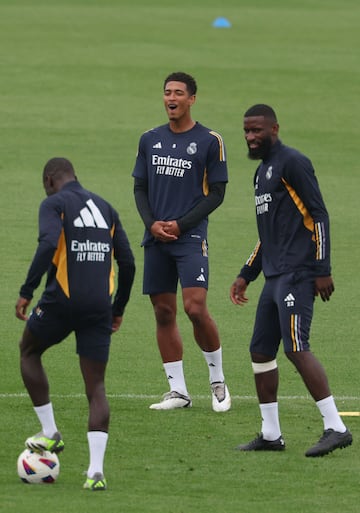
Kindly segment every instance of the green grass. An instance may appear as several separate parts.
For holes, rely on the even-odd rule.
[[[249,304],[241,310],[231,305],[228,295],[230,285],[256,241],[252,181],[255,165],[247,160],[242,131],[243,112],[254,102],[270,103],[278,113],[282,140],[311,156],[331,216],[333,273],[336,291],[329,304],[317,302],[312,332],[312,348],[324,365],[340,410],[359,411],[359,360],[357,344],[360,325],[358,304],[360,247],[357,240],[359,179],[358,150],[360,119],[358,96],[360,69],[358,52],[360,11],[358,1],[233,0],[197,0],[172,4],[164,0],[130,2],[126,0],[0,0],[0,146],[1,276],[0,479],[0,511],[26,513],[30,511],[75,512],[188,513],[216,511],[235,513],[358,512],[359,418],[345,418],[354,436],[354,446],[321,459],[308,460],[303,453],[321,434],[322,422],[297,373],[280,353],[280,420],[288,449],[282,454],[241,454],[232,448],[252,438],[261,425],[247,349],[262,278],[249,287]],[[118,208],[136,255],[138,269],[133,292],[120,333],[114,336],[107,378],[112,415],[105,469],[110,488],[103,494],[93,494],[80,490],[88,460],[86,436],[87,407],[72,338],[45,356],[57,419],[66,441],[60,478],[54,486],[24,486],[16,476],[16,459],[25,438],[39,429],[20,378],[17,343],[24,326],[14,317],[14,304],[36,245],[38,204],[44,196],[40,177],[45,162],[55,155],[72,159],[82,184],[105,196]],[[194,406],[190,411],[152,412],[147,406],[167,388],[155,340],[153,314],[147,297],[141,296],[142,252],[140,245],[143,229],[133,202],[131,174],[140,133],[165,121],[161,89],[165,75],[180,68],[195,75],[199,88],[194,118],[223,134],[227,146],[230,180],[224,204],[211,217],[209,234],[211,274],[209,306],[221,333],[227,382],[233,395],[233,409],[224,415],[211,412],[206,365],[192,338],[191,328],[179,306],[179,320],[185,348],[185,371]],[[232,22],[232,29],[213,29],[212,22],[218,16],[225,16]]]

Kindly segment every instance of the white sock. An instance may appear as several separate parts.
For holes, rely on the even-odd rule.
[[[334,429],[334,430],[342,433],[346,431],[346,427],[343,422],[338,412],[333,396],[331,396],[316,402],[316,404],[323,418],[324,426],[324,430],[329,429]]]
[[[262,418],[262,424],[261,431],[265,440],[272,441],[278,439],[281,435],[278,411],[278,402],[274,402],[272,403],[264,403],[259,405],[260,407]]]
[[[40,422],[44,436],[51,438],[58,430],[55,421],[52,403],[51,402],[45,405],[34,407],[34,410]]]
[[[91,478],[95,473],[99,472],[103,474],[103,465],[104,459],[108,438],[108,433],[100,431],[91,431],[87,433],[87,436],[89,448],[90,462],[87,473],[87,476]]]
[[[224,382],[225,380],[223,372],[222,361],[222,349],[221,347],[217,350],[212,352],[208,352],[202,351],[205,359],[208,365],[209,371],[209,377],[210,383],[219,382]]]
[[[188,396],[189,395],[187,389],[184,376],[183,367],[183,362],[181,359],[180,361],[170,362],[164,363],[163,365],[169,385],[171,391],[176,391],[181,394]]]

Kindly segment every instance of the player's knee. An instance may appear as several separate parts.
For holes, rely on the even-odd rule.
[[[27,340],[23,337],[19,342],[19,349],[21,358],[25,358],[29,357],[35,353],[36,353],[36,348]]]
[[[38,356],[40,357],[46,348],[46,346],[33,336],[29,329],[26,327],[23,333],[22,337],[19,342],[19,348],[21,357],[25,357],[24,358],[33,356]]]
[[[303,368],[309,367],[313,367],[317,360],[313,354],[309,349],[305,351],[301,351],[293,352],[294,351],[285,352],[285,354],[288,359],[297,369],[301,374]]]
[[[206,308],[205,310],[203,304],[196,301],[195,301],[188,300],[184,302],[184,310],[186,314],[193,323],[200,323],[203,319],[206,312]]]
[[[276,359],[273,359],[273,360],[265,362],[258,363],[256,362],[252,362],[252,367],[254,375],[255,374],[260,374],[272,371],[276,369],[277,369],[277,363]]]
[[[176,314],[176,309],[174,312],[174,309],[169,305],[165,303],[161,303],[154,306],[154,311],[157,323],[160,325],[167,325],[172,323],[175,322]]]

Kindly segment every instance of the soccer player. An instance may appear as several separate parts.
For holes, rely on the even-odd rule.
[[[75,333],[77,351],[89,406],[88,431],[87,435],[90,455],[90,461],[84,488],[94,491],[103,491],[107,487],[103,471],[103,463],[108,438],[109,416],[109,407],[105,392],[104,376],[108,359],[111,334],[119,330],[122,322],[124,310],[129,298],[135,271],[134,258],[128,240],[117,213],[109,203],[81,186],[77,179],[71,162],[63,158],[53,158],[46,163],[43,173],[43,184],[48,197],[41,203],[39,214],[39,231],[38,246],[16,305],[16,316],[27,323],[20,342],[21,374],[42,428],[41,432],[27,439],[25,445],[31,450],[58,452],[64,450],[64,442],[55,422],[53,407],[49,397],[49,384],[42,363],[42,355],[48,348],[63,341],[71,332]],[[39,301],[27,318],[26,312],[34,293],[46,271],[47,277],[45,289]],[[118,265],[117,290],[112,304],[112,295],[115,287],[113,257]]]
[[[149,295],[154,309],[158,345],[170,391],[164,395],[162,401],[151,405],[150,409],[165,410],[192,406],[192,401],[187,389],[183,369],[183,346],[177,323],[177,304],[176,297],[178,280],[181,284],[184,309],[193,326],[194,338],[201,349],[208,366],[213,411],[222,412],[229,410],[232,402],[225,382],[222,363],[222,349],[216,324],[210,315],[206,303],[209,275],[207,233],[208,215],[222,203],[228,176],[224,144],[221,136],[192,119],[191,110],[196,98],[197,86],[193,77],[183,72],[174,72],[164,80],[163,99],[169,123],[145,132],[140,139],[137,157],[133,172],[135,201],[145,227],[145,232],[142,244],[144,248],[144,262],[143,293]]]
[[[277,392],[278,388],[278,371],[276,356],[282,338],[286,356],[293,363],[313,398],[323,418],[324,430],[320,440],[304,454],[309,457],[323,456],[338,448],[344,448],[352,443],[352,436],[342,421],[329,388],[327,377],[323,368],[310,350],[309,335],[315,296],[320,296],[323,301],[328,301],[334,289],[330,266],[329,217],[318,184],[312,164],[308,158],[296,150],[284,145],[278,138],[279,127],[275,112],[270,106],[259,104],[248,109],[244,117],[244,131],[250,159],[261,160],[254,177],[255,205],[259,239],[254,250],[231,287],[230,296],[234,304],[243,305],[247,302],[246,291],[248,285],[262,270],[266,280],[258,304],[254,330],[250,346],[252,365],[262,419],[261,434],[251,442],[237,447],[241,451],[266,450],[277,451],[286,449],[281,433],[278,412]]]

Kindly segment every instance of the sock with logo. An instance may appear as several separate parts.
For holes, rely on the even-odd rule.
[[[225,378],[224,378],[222,362],[222,349],[221,347],[217,350],[212,352],[208,352],[202,351],[205,359],[208,365],[209,371],[209,377],[210,383],[219,382],[224,382]]]
[[[169,385],[171,391],[175,391],[183,395],[187,396],[189,395],[187,389],[184,376],[183,367],[183,362],[181,359],[180,361],[170,362],[164,363],[163,365]]]
[[[332,395],[328,397],[316,402],[316,404],[323,418],[324,426],[324,430],[331,429],[343,433],[346,431],[346,427],[343,422],[338,412],[333,396]]]

